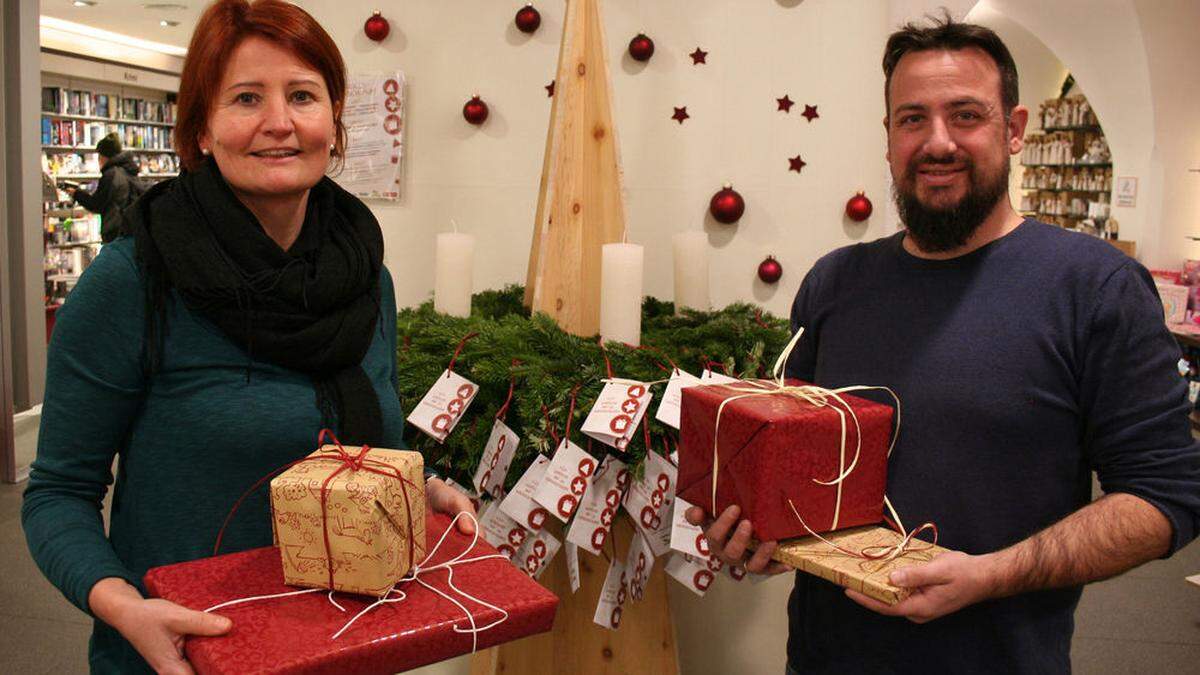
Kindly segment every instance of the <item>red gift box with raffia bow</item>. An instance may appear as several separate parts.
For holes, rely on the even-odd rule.
[[[726,385],[693,386],[682,390],[678,487],[677,495],[715,517],[731,505],[740,505],[742,517],[750,519],[757,540],[779,540],[882,522],[887,472],[887,460],[893,432],[893,408],[838,390],[832,393],[795,380],[783,381],[747,381]],[[791,510],[789,499],[802,518]]]
[[[326,590],[251,601],[214,610],[232,620],[234,626],[225,637],[190,637],[185,644],[185,656],[200,675],[251,674],[315,675],[328,673],[385,674],[400,672],[550,630],[559,599],[519,570],[480,537],[468,551],[472,538],[452,528],[449,517],[428,511],[425,529],[430,556],[418,580],[399,583],[404,599],[380,605],[360,617],[335,639],[331,638],[376,598],[334,593],[335,607]],[[237,599],[298,591],[284,583],[280,555],[276,548],[269,547],[154,568],[143,579],[149,593],[198,611]],[[463,560],[453,567],[452,587],[448,569],[437,566],[461,555]],[[477,628],[491,627],[472,635],[468,611]]]

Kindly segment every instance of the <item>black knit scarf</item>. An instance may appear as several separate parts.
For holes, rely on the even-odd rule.
[[[323,424],[332,425],[332,413],[340,420],[341,441],[357,445],[382,443],[382,423],[379,400],[361,364],[374,336],[379,309],[383,240],[377,220],[362,202],[325,177],[310,190],[305,220],[299,238],[289,251],[282,250],[265,232],[253,214],[238,200],[211,159],[196,170],[157,185],[129,210],[130,228],[136,239],[137,257],[147,279],[147,330],[144,359],[149,374],[160,368],[169,290],[174,288],[191,310],[208,319],[253,357],[312,376]]]

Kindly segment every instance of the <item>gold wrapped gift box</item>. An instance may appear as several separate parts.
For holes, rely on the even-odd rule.
[[[865,560],[839,551],[817,538],[809,536],[780,543],[773,556],[775,560],[891,605],[898,603],[910,594],[910,590],[894,586],[887,581],[891,572],[906,566],[923,564],[949,550],[914,538],[903,554],[890,560]],[[856,552],[876,550],[897,545],[904,536],[893,530],[878,526],[864,526],[823,534],[825,539],[843,549]]]
[[[330,562],[332,558],[332,590],[381,597],[426,555],[425,500],[422,454],[415,452],[371,448],[357,467],[345,457],[358,457],[361,448],[346,446],[342,455],[337,445],[326,445],[272,480],[270,486],[273,533],[282,558],[285,584],[311,588],[330,588]]]

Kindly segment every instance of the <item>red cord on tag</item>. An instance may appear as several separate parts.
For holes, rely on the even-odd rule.
[[[496,415],[496,419],[505,420],[511,402],[513,397],[515,384],[515,374],[511,369],[522,363],[517,359],[513,359],[510,366],[510,384],[506,399],[504,403],[498,411]]]
[[[613,379],[614,375],[611,363],[607,354],[607,351],[603,343],[602,337],[598,342],[604,359],[606,370],[607,379]]]
[[[457,358],[460,356],[466,342],[480,334],[477,332],[470,332],[461,339],[456,348],[447,368],[447,372],[453,372]]]

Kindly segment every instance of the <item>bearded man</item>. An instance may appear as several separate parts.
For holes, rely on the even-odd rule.
[[[946,19],[925,27],[910,25],[892,35],[884,52],[887,152],[903,231],[886,238],[837,250],[820,259],[804,280],[791,311],[793,328],[806,330],[788,364],[788,375],[831,388],[860,384],[890,386],[902,400],[903,424],[889,462],[887,494],[906,525],[936,522],[943,545],[957,551],[892,574],[891,581],[914,592],[894,607],[799,573],[789,604],[788,671],[805,673],[980,672],[1028,673],[1069,672],[1073,615],[1084,585],[1172,553],[1194,539],[1200,526],[1200,448],[1190,434],[1185,382],[1175,368],[1181,353],[1166,327],[1152,278],[1138,262],[1100,240],[1020,217],[1008,198],[1010,156],[1020,153],[1029,110],[1017,103],[1017,74],[1010,52],[991,30]],[[749,571],[781,571],[769,558],[776,544],[767,541],[746,559],[753,528],[734,505],[705,527],[714,550],[727,562],[745,561]],[[1092,500],[1093,471],[1105,495]],[[699,525],[704,515],[694,508],[688,518]]]

